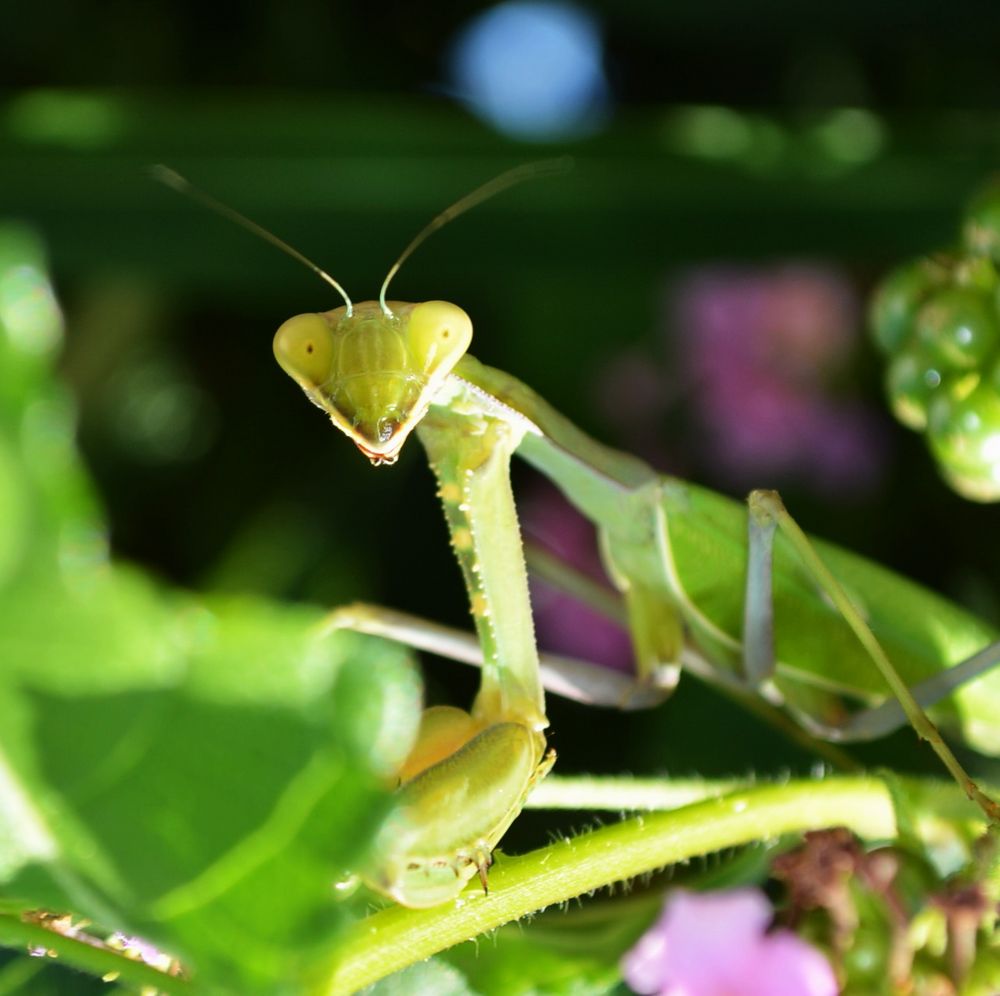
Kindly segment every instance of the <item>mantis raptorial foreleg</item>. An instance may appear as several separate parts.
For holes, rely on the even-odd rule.
[[[546,726],[537,651],[530,608],[527,577],[515,507],[509,481],[509,462],[524,429],[513,423],[471,412],[459,417],[452,411],[434,408],[417,429],[434,470],[453,545],[463,573],[484,660],[481,685],[472,713],[490,722],[514,720],[540,730]]]
[[[377,867],[365,876],[375,887],[408,906],[431,906],[455,897],[472,875],[478,874],[485,891],[492,850],[521,809],[530,789],[551,767],[555,754],[546,754],[543,731],[547,725],[525,568],[509,475],[509,461],[526,427],[515,418],[499,419],[457,399],[452,407],[432,409],[417,430],[436,476],[452,542],[464,576],[483,658],[480,689],[470,713],[449,707],[426,710],[417,743],[402,770],[398,811],[381,836]]]

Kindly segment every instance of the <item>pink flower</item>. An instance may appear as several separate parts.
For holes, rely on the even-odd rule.
[[[634,655],[630,638],[625,629],[571,596],[537,578],[531,577],[531,597],[536,628],[545,651],[585,660],[627,673],[634,669]],[[539,483],[538,487],[527,495],[521,505],[522,524],[526,538],[567,564],[583,575],[612,589],[601,564],[593,525],[552,486]]]
[[[626,982],[637,993],[661,996],[836,996],[838,989],[833,970],[822,953],[786,929],[767,932],[773,910],[762,892],[749,888],[725,892],[699,893],[676,890],[671,894],[658,921],[623,958],[622,969]]]
[[[786,265],[759,268],[709,267],[695,271],[680,282],[674,300],[674,321],[679,331],[684,383],[688,386],[704,435],[704,443],[717,470],[734,485],[760,486],[768,476],[798,477],[821,492],[860,492],[878,482],[883,447],[876,418],[848,394],[832,386],[844,376],[857,336],[857,301],[850,283],[835,270],[818,266]]]

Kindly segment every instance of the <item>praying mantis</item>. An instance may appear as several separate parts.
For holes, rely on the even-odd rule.
[[[156,177],[268,241],[315,272],[343,298],[344,304],[327,312],[296,315],[279,327],[273,342],[276,361],[375,466],[393,464],[410,433],[417,433],[435,473],[451,539],[467,587],[476,639],[374,606],[352,605],[332,612],[327,629],[353,627],[481,665],[481,685],[470,711],[436,706],[425,710],[416,744],[399,773],[398,805],[374,844],[375,863],[361,874],[369,885],[407,907],[428,907],[454,900],[475,875],[486,890],[491,853],[555,758],[546,746],[544,685],[580,698],[634,707],[664,698],[686,666],[737,694],[753,693],[789,712],[810,736],[840,741],[878,737],[909,721],[992,824],[1000,823],[1000,807],[979,789],[944,742],[925,707],[977,749],[1000,754],[1000,672],[987,673],[1000,659],[997,631],[951,603],[871,562],[803,534],[773,491],[754,491],[746,506],[693,484],[658,474],[640,460],[590,439],[520,381],[469,356],[473,322],[460,307],[443,301],[407,303],[386,300],[388,285],[408,257],[433,232],[480,202],[525,179],[563,171],[564,162],[546,162],[512,169],[463,197],[419,232],[386,275],[378,299],[354,304],[337,281],[287,243],[162,166]],[[604,563],[622,602],[635,653],[636,679],[628,685],[584,662],[540,658],[535,642],[526,568],[508,469],[515,454],[548,476],[597,529]]]

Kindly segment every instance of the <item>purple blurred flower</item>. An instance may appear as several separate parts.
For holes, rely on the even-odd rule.
[[[695,893],[679,890],[672,892],[658,921],[623,958],[622,969],[626,982],[637,993],[661,996],[837,996],[838,986],[831,966],[822,953],[786,929],[766,932],[773,913],[765,895],[757,889],[748,888],[725,892]]]
[[[697,271],[681,284],[676,305],[682,334],[691,334],[690,353],[693,369],[708,372],[715,366],[727,367],[736,360],[740,365],[769,370],[780,378],[810,384],[823,380],[828,368],[841,365],[853,349],[859,310],[852,289],[843,276],[828,267],[789,264],[763,268],[715,267]]]
[[[634,657],[629,636],[623,628],[576,599],[536,578],[531,577],[531,596],[535,622],[541,644],[546,651],[586,660],[620,671],[632,672]],[[594,526],[552,486],[540,483],[521,503],[522,527],[527,538],[589,578],[611,588],[598,554]]]
[[[702,423],[713,463],[739,484],[763,485],[768,474],[796,474],[823,490],[858,491],[876,483],[880,470],[882,446],[876,419],[857,403],[830,397],[829,384],[846,363],[857,335],[859,307],[849,282],[834,270],[817,266],[787,265],[757,269],[717,267],[698,271],[680,283],[675,299],[675,318],[686,368],[682,374]]]
[[[834,270],[816,266],[788,265],[762,269],[726,268],[702,270],[687,278],[677,292],[676,317],[686,369],[684,376],[692,392],[715,464],[741,484],[762,484],[765,475],[795,473],[824,490],[856,491],[871,486],[879,476],[881,448],[875,419],[856,402],[829,397],[829,384],[846,362],[858,332],[858,306],[850,284]]]

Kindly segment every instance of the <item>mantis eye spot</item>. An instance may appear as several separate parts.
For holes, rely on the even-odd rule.
[[[334,344],[333,333],[326,319],[321,314],[305,314],[291,318],[280,327],[275,335],[273,345],[275,357],[283,369],[303,387],[312,388],[324,383],[330,378],[334,356]]]
[[[408,332],[409,345],[415,360],[425,371],[438,370],[449,371],[468,348],[471,340],[472,326],[468,315],[459,307],[443,301],[430,301],[415,306],[410,316]]]

